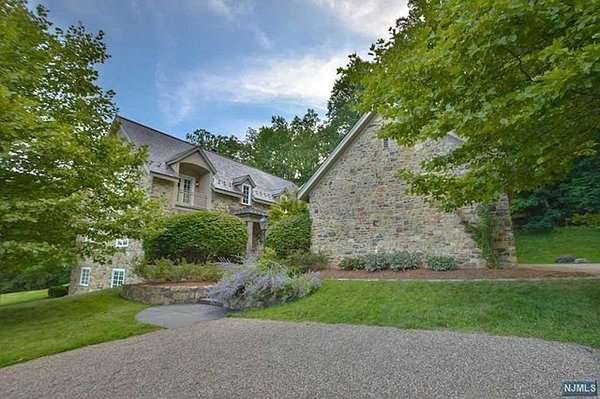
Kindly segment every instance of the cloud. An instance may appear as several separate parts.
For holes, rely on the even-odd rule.
[[[267,104],[279,111],[297,110],[309,107],[324,111],[336,76],[336,68],[347,64],[348,49],[323,55],[318,51],[299,56],[280,56],[264,60],[249,59],[239,64],[247,66],[239,71],[228,69],[217,71],[194,70],[172,79],[167,78],[159,67],[157,71],[157,87],[160,94],[159,101],[160,108],[170,123],[175,124],[194,114],[197,108],[210,101],[220,101],[252,104],[256,105]]]
[[[389,27],[394,26],[396,21],[399,17],[407,15],[407,0],[309,0],[316,5],[325,10],[334,17],[341,21],[347,28],[347,29],[370,37],[374,40],[382,37],[386,37]]]

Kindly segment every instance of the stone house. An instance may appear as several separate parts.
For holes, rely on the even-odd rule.
[[[188,142],[122,117],[117,117],[120,127],[118,134],[137,147],[146,146],[148,153],[148,162],[145,169],[145,178],[140,184],[147,185],[150,197],[161,199],[166,211],[170,213],[189,212],[200,210],[208,210],[229,212],[240,217],[247,223],[249,236],[247,250],[249,254],[256,252],[261,242],[260,219],[266,215],[266,211],[278,196],[296,186],[291,182],[223,156],[215,152],[202,149]],[[85,292],[137,282],[137,278],[132,272],[133,267],[144,256],[140,242],[124,238],[115,240],[117,251],[108,263],[103,265],[83,259],[74,267],[71,274],[70,293]]]
[[[464,267],[484,267],[485,262],[471,235],[466,231],[465,222],[476,222],[475,207],[465,207],[451,213],[445,212],[421,197],[404,193],[407,185],[398,176],[398,169],[419,170],[421,162],[437,154],[445,153],[460,145],[462,140],[451,133],[441,140],[422,142],[413,147],[399,147],[394,140],[379,139],[377,135],[383,120],[377,115],[370,113],[362,117],[299,192],[300,198],[308,201],[312,220],[311,249],[315,252],[322,252],[336,263],[344,258],[366,253],[385,252],[404,250],[430,255],[454,256]],[[502,199],[495,207],[494,213],[500,224],[494,247],[503,266],[512,266],[516,264],[516,252],[507,199]]]

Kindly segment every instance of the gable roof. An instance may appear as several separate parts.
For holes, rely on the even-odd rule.
[[[370,112],[363,115],[344,137],[326,160],[321,165],[315,173],[300,189],[298,196],[299,199],[306,200],[309,192],[321,178],[332,166],[358,134],[360,132],[373,120],[375,113]]]
[[[363,130],[365,128],[373,121],[376,115],[374,112],[370,112],[363,115],[344,137],[328,158],[323,163],[314,174],[300,189],[298,195],[298,199],[306,200],[309,193],[312,189],[337,160],[345,150]],[[446,137],[449,137],[457,143],[465,142],[459,135],[452,131],[447,133]]]
[[[206,150],[188,142],[118,115],[116,119],[120,124],[120,130],[131,143],[138,147],[147,146],[148,156],[148,168],[149,172],[158,174],[173,178],[180,178],[171,165],[198,151],[213,170],[213,180],[212,185],[214,189],[233,195],[240,196],[242,191],[233,183],[235,179],[241,177],[249,177],[254,184],[253,198],[259,201],[261,200],[270,202],[274,201],[275,194],[284,189],[294,187],[294,183],[229,158],[212,151]]]

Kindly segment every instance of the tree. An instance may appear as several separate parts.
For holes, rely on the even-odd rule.
[[[308,214],[309,210],[308,204],[304,201],[298,198],[298,190],[296,189],[289,192],[286,192],[280,196],[274,204],[269,207],[268,214],[269,222],[273,224],[290,217],[302,214]]]
[[[108,59],[102,32],[95,35],[87,32],[81,24],[64,30],[52,29],[45,9],[39,5],[36,11],[29,11],[22,0],[6,0],[0,4],[0,155],[0,278],[7,279],[29,266],[63,266],[72,262],[78,256],[91,256],[98,260],[113,247],[106,243],[122,236],[137,238],[157,207],[147,199],[146,191],[140,184],[146,153],[126,144],[115,134],[118,126],[111,124],[116,112],[112,91],[103,91],[96,83],[98,73],[94,66]],[[76,236],[88,236],[87,242],[76,242]]]
[[[232,158],[238,160],[243,160],[245,151],[245,144],[234,136],[216,135],[204,129],[198,129],[193,132],[186,135],[186,140],[202,148],[214,151],[218,153]]]
[[[400,173],[410,183],[411,191],[440,201],[449,209],[473,202],[488,202],[507,192],[510,198],[515,192],[532,190],[563,178],[571,169],[575,159],[594,152],[600,120],[600,2],[567,2],[556,0],[533,2],[508,0],[488,1],[435,1],[415,0],[410,2],[408,17],[400,19],[390,40],[380,40],[373,48],[375,63],[361,81],[364,87],[360,100],[360,109],[377,111],[385,120],[380,136],[394,138],[402,145],[411,145],[427,139],[439,139],[452,131],[465,139],[464,144],[450,154],[437,156],[422,165],[425,173]],[[463,173],[457,173],[458,169],[468,164]]]
[[[300,185],[307,181],[319,165],[329,154],[338,142],[339,135],[333,129],[328,129],[313,110],[309,109],[305,115],[301,117],[296,116],[289,122],[277,115],[272,118],[271,126],[263,126],[257,130],[249,129],[246,140],[247,150],[247,162],[258,168],[292,181]]]

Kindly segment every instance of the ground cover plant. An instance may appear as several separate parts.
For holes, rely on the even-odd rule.
[[[158,327],[142,324],[136,321],[134,315],[150,305],[124,300],[118,296],[119,288],[86,294],[82,294],[54,299],[48,299],[24,303],[0,306],[0,367],[50,354],[61,352],[89,345],[127,337],[144,333],[158,329]]]
[[[296,301],[267,308],[236,313],[233,317],[373,325],[415,329],[443,329],[463,331],[476,331],[502,335],[513,335],[579,343],[600,349],[600,281],[595,280],[547,281],[481,281],[459,282],[397,281],[345,281],[325,280],[321,289],[312,295]]]

